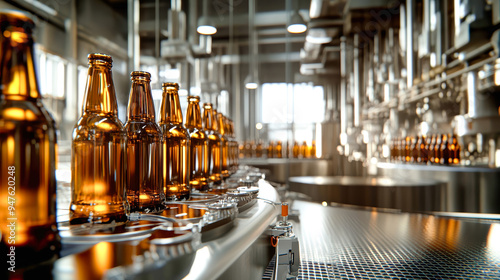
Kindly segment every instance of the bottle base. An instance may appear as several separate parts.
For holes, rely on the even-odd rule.
[[[93,205],[71,204],[70,211],[70,221],[69,221],[71,225],[88,223],[95,224],[107,224],[115,222],[115,223],[120,224],[127,222],[128,220],[127,214],[125,210],[126,208],[123,204],[115,205]]]

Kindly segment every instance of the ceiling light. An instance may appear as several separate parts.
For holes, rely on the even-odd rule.
[[[299,11],[294,10],[292,13],[290,20],[290,22],[287,28],[287,31],[291,33],[302,33],[306,31],[307,30],[307,26],[305,21],[304,21],[302,17],[298,12]]]
[[[249,74],[245,79],[244,84],[245,82],[245,88],[250,89],[257,89],[259,84],[259,81],[251,74]]]
[[[209,22],[207,18],[208,17],[203,16],[199,19],[198,23],[197,32],[202,35],[212,35],[216,33],[217,32],[217,28],[211,24]]]

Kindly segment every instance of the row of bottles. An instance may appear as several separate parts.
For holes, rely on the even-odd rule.
[[[70,209],[70,220],[71,224],[90,223],[126,222],[128,210],[152,213],[161,211],[165,200],[189,200],[191,189],[207,192],[212,184],[219,184],[234,172],[238,164],[234,146],[238,146],[234,138],[234,129],[231,121],[213,108],[211,103],[203,104],[204,111],[202,116],[199,96],[188,96],[188,107],[184,124],[178,92],[180,86],[175,83],[162,83],[163,96],[160,111],[160,121],[156,123],[150,84],[150,73],[135,70],[131,75],[132,84],[127,111],[127,122],[123,126],[118,118],[117,105],[111,73],[112,57],[102,54],[90,54],[86,93],[82,116],[74,128],[72,150],[72,199]]]
[[[304,140],[300,146],[296,140],[291,148],[289,146],[287,141],[284,148],[282,141],[278,140],[276,142],[272,141],[265,147],[263,143],[259,140],[256,144],[255,141],[246,141],[241,145],[239,147],[239,158],[260,158],[264,157],[271,158],[316,158],[316,144],[314,140],[313,140],[311,145],[308,145]]]
[[[451,165],[455,165],[460,163],[460,147],[456,135],[442,134],[437,134],[429,137],[424,135],[413,137],[408,136],[404,138],[397,138],[391,141],[390,150],[390,160],[393,162],[406,162],[428,164]]]

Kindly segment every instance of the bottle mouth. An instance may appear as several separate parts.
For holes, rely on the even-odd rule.
[[[203,106],[205,108],[210,108],[211,110],[212,106],[212,103],[204,103]]]
[[[189,102],[198,102],[200,101],[200,97],[198,96],[187,96],[188,103]]]
[[[141,71],[134,71],[132,72],[131,73],[131,80],[144,80],[149,81],[151,77],[151,74],[149,72]]]
[[[178,83],[170,82],[165,82],[167,83],[163,83],[162,86],[165,89],[174,89],[178,91],[179,89],[179,85]]]
[[[1,31],[2,33],[10,27],[14,27],[21,28],[24,32],[28,33],[32,33],[33,28],[34,29],[35,25],[29,14],[20,11],[9,9],[0,9],[0,22],[2,22]],[[4,25],[3,22],[7,22],[9,24]]]
[[[93,53],[88,55],[89,64],[93,62],[102,62],[111,66],[113,61],[111,56],[106,54],[100,53]]]

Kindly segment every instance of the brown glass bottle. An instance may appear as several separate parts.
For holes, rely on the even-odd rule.
[[[70,208],[70,220],[71,224],[92,223],[100,223],[127,222],[128,203],[125,195],[126,187],[125,169],[126,161],[126,135],[122,124],[118,117],[118,109],[111,72],[112,58],[104,54],[89,54],[89,66],[85,97],[82,116],[73,129],[72,155],[72,200]]]
[[[238,142],[236,141],[236,137],[234,127],[234,122],[230,119],[228,119],[229,137],[230,154],[231,160],[230,168],[231,174],[235,174],[238,169]],[[255,157],[255,142],[252,140],[250,143],[250,155],[251,157]]]
[[[126,187],[127,199],[130,205],[130,211],[135,212],[154,213],[163,210],[163,203],[165,199],[163,188],[163,180],[161,164],[161,143],[162,135],[160,127],[155,123],[155,113],[150,84],[150,74],[147,72],[135,71],[131,73],[132,85],[128,103],[127,118],[124,129],[127,134],[127,158]]]
[[[428,151],[429,155],[429,162],[430,164],[434,164],[435,162],[435,151],[436,139],[436,135],[433,134],[431,137],[431,139],[429,141]]]
[[[274,156],[274,143],[273,141],[269,141],[269,143],[267,149],[267,158],[273,158]]]
[[[43,106],[39,92],[33,59],[33,44],[32,31],[35,23],[22,13],[0,11],[0,175],[0,197],[1,201],[0,222],[0,253],[7,262],[13,247],[15,256],[15,269],[54,259],[58,254],[61,246],[56,224],[55,212],[56,184],[55,172],[56,168],[56,128],[53,118]],[[13,232],[16,238],[9,238]]]
[[[221,170],[221,155],[222,147],[221,138],[218,132],[218,125],[216,119],[216,114],[214,111],[211,103],[204,103],[203,121],[205,130],[208,140],[208,155],[209,175],[210,179],[214,184],[219,185],[222,183]]]
[[[434,164],[440,164],[441,160],[441,152],[442,136],[444,135],[436,135],[436,142],[434,148]]]
[[[294,158],[298,158],[300,154],[300,147],[297,141],[294,141],[294,144],[292,148],[292,157]]]
[[[274,157],[277,158],[282,158],[283,156],[283,150],[282,141],[278,140],[274,148]]]
[[[420,137],[419,149],[419,153],[418,162],[426,164],[428,161],[428,142],[427,144],[428,138],[424,135],[422,135],[421,139]]]
[[[451,158],[450,164],[459,164],[460,162],[460,146],[458,143],[457,137],[454,133],[452,136],[452,141],[450,145],[450,153],[451,155],[450,160]]]
[[[312,142],[310,150],[310,156],[311,158],[315,158],[316,156],[316,141],[314,140],[312,140]]]
[[[306,141],[303,141],[303,142],[300,147],[300,153],[302,158],[308,158],[309,156],[309,148]]]
[[[189,168],[190,164],[189,153],[190,140],[188,132],[182,123],[183,119],[178,92],[179,86],[177,83],[162,83],[163,94],[160,112],[160,120],[159,124],[163,134],[162,148],[163,154],[162,164],[163,170],[164,191],[167,200],[187,200],[190,196],[190,187],[189,183],[190,179]]]
[[[261,158],[263,155],[263,145],[261,140],[258,140],[256,146],[256,156],[257,158]]]
[[[410,161],[414,163],[418,162],[419,155],[420,141],[420,137],[418,136],[414,137],[412,137],[411,142],[410,151],[411,149],[411,154]]]
[[[405,157],[404,161],[406,162],[410,162],[411,160],[411,137],[407,136],[405,139]]]
[[[452,162],[449,161],[452,160],[452,156],[450,152],[450,148],[449,137],[447,134],[443,134],[442,137],[440,151],[440,156],[441,154],[440,160],[440,164],[447,165],[448,165]]]
[[[209,157],[208,140],[207,136],[203,130],[200,106],[199,104],[200,100],[199,96],[187,96],[188,106],[186,114],[186,120],[185,125],[190,137],[190,147],[189,151],[190,161],[190,187],[201,191],[208,191],[210,182],[209,173]]]
[[[221,113],[217,113],[217,117],[219,133],[221,136],[222,149],[221,156],[221,170],[222,178],[225,179],[229,177],[230,176],[229,169],[228,161],[229,157],[229,146],[228,139],[226,133],[226,128],[223,114]]]

